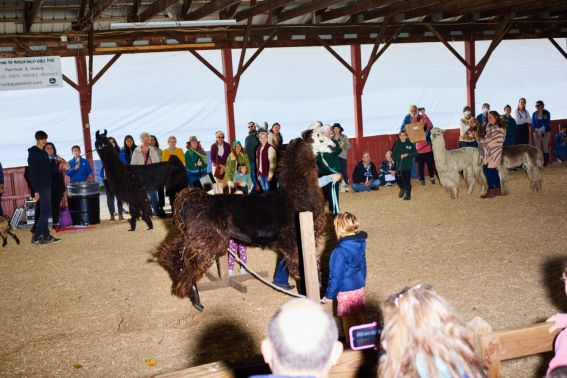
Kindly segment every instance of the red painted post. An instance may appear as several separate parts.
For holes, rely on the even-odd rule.
[[[90,128],[89,114],[91,110],[92,96],[92,89],[87,80],[88,71],[87,70],[86,58],[82,56],[75,57],[77,76],[77,82],[79,89],[79,95],[82,127],[84,143],[84,147],[87,159],[89,162],[93,171],[93,177],[95,176],[94,169]]]
[[[351,56],[351,66],[354,70],[353,79],[354,112],[355,130],[355,136],[356,140],[355,149],[357,160],[360,153],[359,149],[359,145],[363,137],[363,124],[362,101],[363,86],[361,74],[362,73],[361,60],[361,48],[359,44],[354,44],[350,46]]]
[[[236,90],[234,81],[231,49],[226,48],[221,50],[223,73],[226,79],[224,84],[225,96],[226,117],[228,140],[229,143],[236,140],[235,129],[234,104],[236,95]]]
[[[465,59],[471,68],[470,70],[466,69],[467,100],[467,104],[471,107],[473,116],[475,113],[475,92],[477,79],[475,75],[474,70],[476,66],[475,53],[475,41],[473,35],[470,39],[465,41]]]

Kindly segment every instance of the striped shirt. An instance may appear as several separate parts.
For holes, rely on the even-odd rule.
[[[486,134],[484,138],[478,138],[478,142],[480,149],[480,153],[483,163],[487,165],[490,168],[495,168],[499,166],[502,158],[503,145],[505,137],[505,129],[489,124],[486,128]]]

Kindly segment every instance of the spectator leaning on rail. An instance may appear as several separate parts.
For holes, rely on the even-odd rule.
[[[88,160],[81,157],[81,150],[79,146],[76,145],[72,147],[73,158],[69,162],[69,169],[65,172],[70,178],[70,182],[72,183],[88,181],[94,180],[91,166]]]
[[[160,162],[161,161],[155,148],[149,145],[150,139],[150,134],[146,132],[142,132],[140,136],[141,145],[136,148],[133,153],[131,161],[131,165],[148,165]],[[159,202],[158,195],[157,191],[153,190],[148,193],[150,196],[150,201],[154,215],[161,217],[165,216],[164,210],[159,206]]]
[[[28,149],[28,178],[35,194],[34,201],[41,201],[42,211],[38,222],[35,226],[34,235],[32,239],[32,244],[43,244],[57,242],[61,240],[52,236],[49,231],[48,220],[51,213],[51,197],[52,187],[51,166],[49,158],[44,148],[47,143],[48,135],[43,131],[37,131],[35,134],[36,145]]]
[[[532,116],[532,125],[533,131],[534,143],[536,147],[543,151],[544,157],[544,166],[547,166],[549,159],[549,142],[551,131],[551,127],[550,123],[551,119],[550,112],[544,108],[544,104],[542,100],[538,100],[535,105],[536,109]]]
[[[356,165],[353,171],[352,176],[353,182],[352,187],[353,191],[358,192],[368,191],[373,190],[378,190],[381,183],[376,167],[371,161],[370,153],[364,152],[362,156],[362,160]]]
[[[504,108],[504,114],[502,118],[506,124],[506,134],[504,142],[504,146],[511,146],[516,144],[517,126],[515,119],[511,115],[511,106],[507,104]]]
[[[381,343],[385,353],[380,357],[379,372],[379,377],[460,378],[486,378],[481,362],[476,355],[471,340],[471,332],[458,316],[453,308],[429,286],[423,285],[417,285],[411,288],[405,288],[400,292],[387,298],[383,305],[384,327],[381,336]]]
[[[556,158],[558,163],[561,163],[567,160],[567,125],[562,125],[559,133],[554,137],[553,146],[553,152]]]
[[[336,364],[343,350],[342,344],[337,341],[338,333],[335,321],[318,303],[305,299],[295,299],[281,306],[269,322],[267,338],[262,341],[261,350],[265,361],[270,367],[273,374],[252,376],[251,378],[287,378],[298,377],[325,378],[329,376],[332,366]]]

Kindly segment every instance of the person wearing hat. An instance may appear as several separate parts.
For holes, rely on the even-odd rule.
[[[228,182],[229,188],[233,187],[233,177],[237,171],[237,167],[242,165],[246,166],[248,172],[250,172],[250,162],[248,156],[242,146],[240,142],[236,140],[232,144],[232,149],[230,154],[227,159],[226,170],[226,178]]]
[[[186,167],[188,174],[189,187],[195,187],[194,183],[207,174],[207,166],[208,160],[205,152],[200,146],[199,142],[195,136],[191,136],[187,142],[187,150],[185,153],[185,157]]]
[[[256,171],[255,159],[256,151],[259,141],[257,135],[257,124],[252,121],[247,124],[248,130],[248,135],[245,139],[245,149],[249,159],[250,164],[250,168],[249,172],[253,183],[252,191],[256,191],[256,187],[257,183],[256,176],[257,176]]]
[[[536,109],[532,116],[532,126],[534,141],[536,147],[543,151],[544,155],[544,166],[547,166],[549,159],[549,141],[551,133],[551,127],[550,123],[551,119],[550,112],[544,108],[544,104],[542,100],[538,100],[535,105]]]
[[[338,142],[341,149],[341,153],[339,154],[340,164],[340,172],[342,176],[343,180],[340,187],[342,192],[349,191],[348,187],[349,181],[347,171],[347,155],[348,151],[351,147],[348,137],[343,134],[344,130],[342,126],[338,123],[334,123],[332,127],[333,133],[332,139]]]
[[[225,134],[221,131],[217,131],[215,134],[215,143],[211,144],[210,152],[212,167],[213,174],[215,181],[221,188],[223,193],[224,193],[227,182],[225,173],[226,167],[226,162],[231,150],[230,144],[225,141]]]

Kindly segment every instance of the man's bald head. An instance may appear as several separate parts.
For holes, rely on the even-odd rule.
[[[339,356],[342,349],[338,347],[338,334],[336,324],[331,315],[324,311],[320,305],[307,299],[295,299],[283,305],[273,317],[268,325],[268,337],[273,349],[272,369],[274,373],[290,372],[326,372]],[[339,348],[338,355],[336,348]]]

